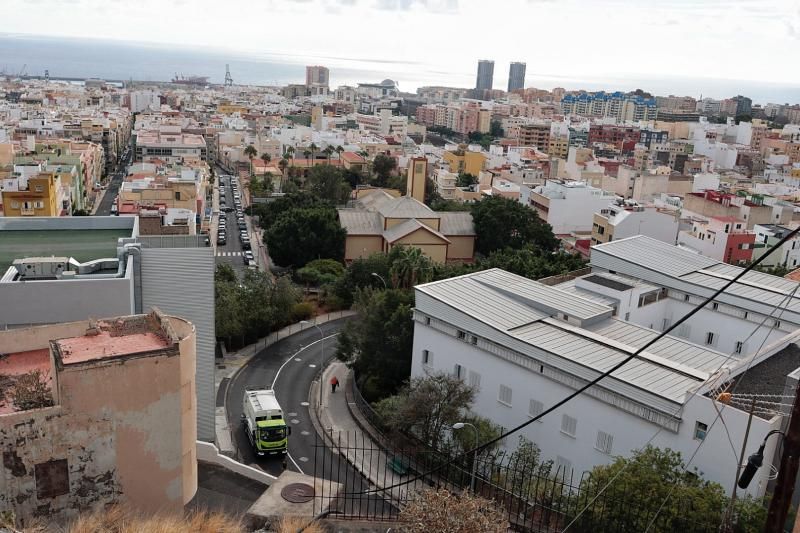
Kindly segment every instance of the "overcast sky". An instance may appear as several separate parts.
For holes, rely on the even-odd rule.
[[[288,61],[314,61],[331,65],[334,84],[336,66],[359,68],[359,62],[384,62],[394,72],[406,73],[410,79],[421,80],[426,72],[454,77],[453,85],[473,84],[477,59],[495,59],[495,87],[505,87],[509,61],[526,61],[528,81],[551,80],[541,85],[574,87],[581,80],[645,79],[655,77],[734,79],[800,85],[800,70],[796,69],[800,50],[800,0],[519,0],[17,0],[0,0],[0,31],[53,36],[86,37],[209,47],[256,55],[284,55]]]

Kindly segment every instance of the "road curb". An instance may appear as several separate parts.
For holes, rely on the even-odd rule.
[[[231,420],[228,419],[228,406],[230,392],[233,388],[233,384],[239,375],[249,364],[258,353],[257,348],[258,343],[253,343],[253,352],[229,377],[230,379],[227,385],[227,389],[224,396],[223,407],[225,415],[225,419],[232,445],[231,453],[238,459],[239,453],[234,436],[234,432],[239,425],[231,425]],[[309,328],[302,328],[297,331],[291,332],[291,328],[301,325],[299,322],[285,327],[277,331],[277,335],[275,340],[266,342],[262,351],[282,340],[289,338],[308,329]],[[317,324],[325,324],[354,316],[358,313],[348,310],[339,312],[341,316],[334,318],[330,318],[331,313],[326,315],[326,320],[321,322],[314,321]],[[280,333],[286,329],[289,333],[284,337],[280,337]],[[216,437],[216,427],[215,429],[215,440],[219,445],[219,438]],[[228,450],[221,450],[224,455]],[[246,346],[242,351],[249,348],[251,346]]]

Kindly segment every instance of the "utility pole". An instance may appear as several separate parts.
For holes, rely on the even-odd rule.
[[[800,465],[800,380],[798,380],[789,424],[784,437],[784,446],[775,487],[769,508],[764,533],[779,533],[784,531],[784,527],[791,504],[795,483]]]

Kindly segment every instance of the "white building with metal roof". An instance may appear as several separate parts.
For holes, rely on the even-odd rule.
[[[671,289],[648,279],[634,279],[600,270],[587,276],[553,286],[494,269],[417,286],[412,371],[412,377],[442,371],[462,378],[477,390],[473,411],[506,428],[514,427],[538,414],[627,357],[658,334],[664,322],[644,325],[633,320],[634,314],[642,321],[672,300]],[[700,447],[692,464],[708,478],[730,489],[735,481],[739,454],[749,416],[747,412],[715,402],[716,393],[747,367],[770,365],[765,351],[754,361],[745,353],[728,352],[676,336],[666,336],[621,368],[556,411],[518,432],[541,447],[543,459],[551,459],[558,467],[579,473],[613,461],[614,456],[627,455],[651,442],[655,446],[677,450],[687,459]],[[683,275],[714,266],[706,257],[688,255],[673,259],[664,250],[660,257],[644,251],[636,255],[638,261],[652,261],[651,266],[662,264],[673,275]],[[765,411],[753,417],[745,453],[754,453],[769,430],[780,428],[782,413]],[[770,468],[762,468],[748,490],[754,495],[764,494]],[[782,353],[794,335],[781,342],[768,342],[769,355]],[[777,439],[767,442],[767,458],[772,457]],[[515,448],[517,436],[506,438],[505,447]],[[720,409],[724,424],[712,425]]]

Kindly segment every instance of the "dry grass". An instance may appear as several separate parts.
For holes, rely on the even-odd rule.
[[[411,533],[504,533],[508,531],[509,525],[505,517],[491,501],[466,493],[456,495],[442,488],[437,490],[431,489],[422,491],[401,510],[400,519],[406,522],[403,531]]]
[[[278,524],[277,533],[296,533],[304,527],[303,533],[325,533],[325,529],[317,522],[313,522],[309,524],[309,518],[305,517],[291,516],[284,516]]]
[[[243,533],[244,529],[241,523],[225,515],[217,513],[194,513],[188,516],[176,515],[166,515],[144,516],[127,510],[121,507],[113,507],[107,510],[96,511],[88,514],[83,514],[65,529],[67,533]]]

